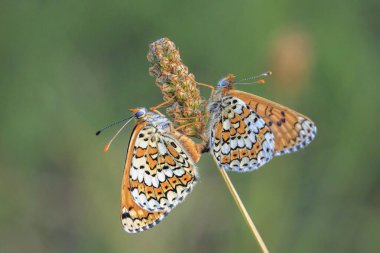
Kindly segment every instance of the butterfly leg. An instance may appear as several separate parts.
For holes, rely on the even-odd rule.
[[[190,120],[195,120],[199,122],[202,121],[202,116],[196,115],[198,116],[184,117],[177,117],[174,119],[174,123],[175,121],[176,123],[181,125],[182,124],[188,122]],[[209,116],[207,115],[206,115],[207,117]]]
[[[157,111],[157,109],[163,107],[165,105],[170,103],[175,97],[174,95],[173,97],[172,97],[164,102],[160,104],[150,108],[150,110],[155,111]]]
[[[197,83],[198,85],[212,89],[211,90],[211,95],[215,94],[214,93],[215,87],[211,85],[206,84],[198,82]]]
[[[189,126],[192,125],[201,124],[201,122],[190,122],[192,123],[188,123],[180,126],[174,129],[177,131],[184,128]]]

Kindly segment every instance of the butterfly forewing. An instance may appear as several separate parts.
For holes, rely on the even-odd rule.
[[[238,171],[248,171],[257,169],[263,165],[271,159],[273,155],[274,139],[270,130],[263,119],[256,114],[241,100],[237,98],[229,96],[224,96],[218,106],[218,110],[212,114],[210,128],[210,150],[219,165],[225,170]]]
[[[128,152],[126,160],[123,178],[122,182],[121,197],[121,219],[124,230],[130,233],[134,233],[142,231],[148,229],[152,227],[158,223],[166,216],[166,212],[149,212],[143,209],[134,202],[130,190],[131,186],[129,178],[130,178],[130,169],[132,165],[132,152]],[[133,150],[136,140],[138,132],[144,127],[144,124],[138,124],[135,128],[132,133],[128,150]]]
[[[241,99],[256,113],[265,121],[274,135],[275,143],[274,149],[276,156],[297,151],[310,143],[315,137],[317,129],[313,121],[312,121],[307,117],[297,112],[279,104],[252,94],[237,90],[230,90],[228,95]]]
[[[127,232],[137,232],[145,230],[152,227],[165,217],[169,211],[182,201],[191,190],[196,181],[196,169],[194,163],[182,146],[180,142],[170,133],[161,131],[155,126],[144,123],[139,123],[132,134],[131,142],[129,146],[123,181],[122,198],[122,222],[124,227]]]

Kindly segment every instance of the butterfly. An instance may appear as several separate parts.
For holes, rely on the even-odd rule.
[[[195,146],[195,143],[189,138],[175,130],[172,124],[166,117],[143,108],[131,109],[133,115],[108,144],[104,150],[107,151],[111,142],[126,124],[132,119],[136,119],[136,125],[133,130],[131,136],[126,157],[121,193],[121,221],[124,231],[131,233],[137,233],[151,228],[156,225],[175,207],[184,200],[191,191],[196,183],[198,178],[196,163],[200,157],[200,153]],[[96,134],[98,135],[103,129]]]
[[[287,107],[255,95],[234,89],[234,76],[230,74],[218,82],[215,92],[212,94],[208,108],[210,114],[208,134],[209,138],[209,149],[217,164],[226,171],[238,171],[242,172],[256,170],[268,162],[274,157],[280,155],[294,152],[306,146],[315,138],[317,130],[316,126],[312,120],[305,116]],[[261,75],[265,76],[270,75],[270,71]],[[259,80],[258,84],[265,81]]]

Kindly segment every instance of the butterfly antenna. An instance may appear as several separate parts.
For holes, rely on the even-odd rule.
[[[112,138],[105,146],[104,148],[104,152],[107,152],[110,146],[113,141],[118,135],[126,126],[134,117],[135,116],[130,116],[132,117],[127,118],[111,124],[112,125],[107,126],[96,132],[96,135],[98,135],[105,130],[113,126],[123,122],[126,121],[127,121],[117,132]]]
[[[266,77],[272,75],[272,73],[271,71],[267,71],[259,75],[242,79],[234,83],[237,84],[255,84],[253,83],[261,84],[265,84],[265,79],[264,78]],[[245,82],[243,81],[254,80],[256,80],[253,82]],[[264,77],[263,79],[262,77]],[[260,78],[262,79],[259,79]]]
[[[101,129],[96,132],[96,136],[100,135],[100,133],[101,133],[105,130],[113,126],[121,123],[125,121],[130,119],[132,117],[128,117],[128,118],[123,119],[113,123]]]

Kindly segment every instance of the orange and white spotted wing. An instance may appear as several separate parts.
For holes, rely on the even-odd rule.
[[[176,137],[177,133],[173,134],[146,123],[144,122],[138,124],[133,131],[129,146],[122,185],[121,200],[121,219],[124,230],[131,233],[134,233],[146,230],[156,225],[178,204],[183,201],[193,187],[197,179],[196,168],[192,159],[188,153],[182,146]]]
[[[245,103],[258,115],[262,118],[269,127],[274,136],[275,144],[274,148],[275,152],[275,156],[294,152],[306,146],[315,138],[317,130],[316,126],[312,120],[301,114],[284,106],[261,97],[238,90],[231,89],[228,93],[231,96],[241,99]]]
[[[210,106],[214,109],[210,109],[211,115],[209,128],[210,144],[210,151],[218,164],[222,168],[229,171],[239,171],[243,172],[257,169],[272,159],[274,151],[274,139],[273,135],[263,119],[250,109],[243,101],[238,98],[227,96],[223,96],[221,100]]]

